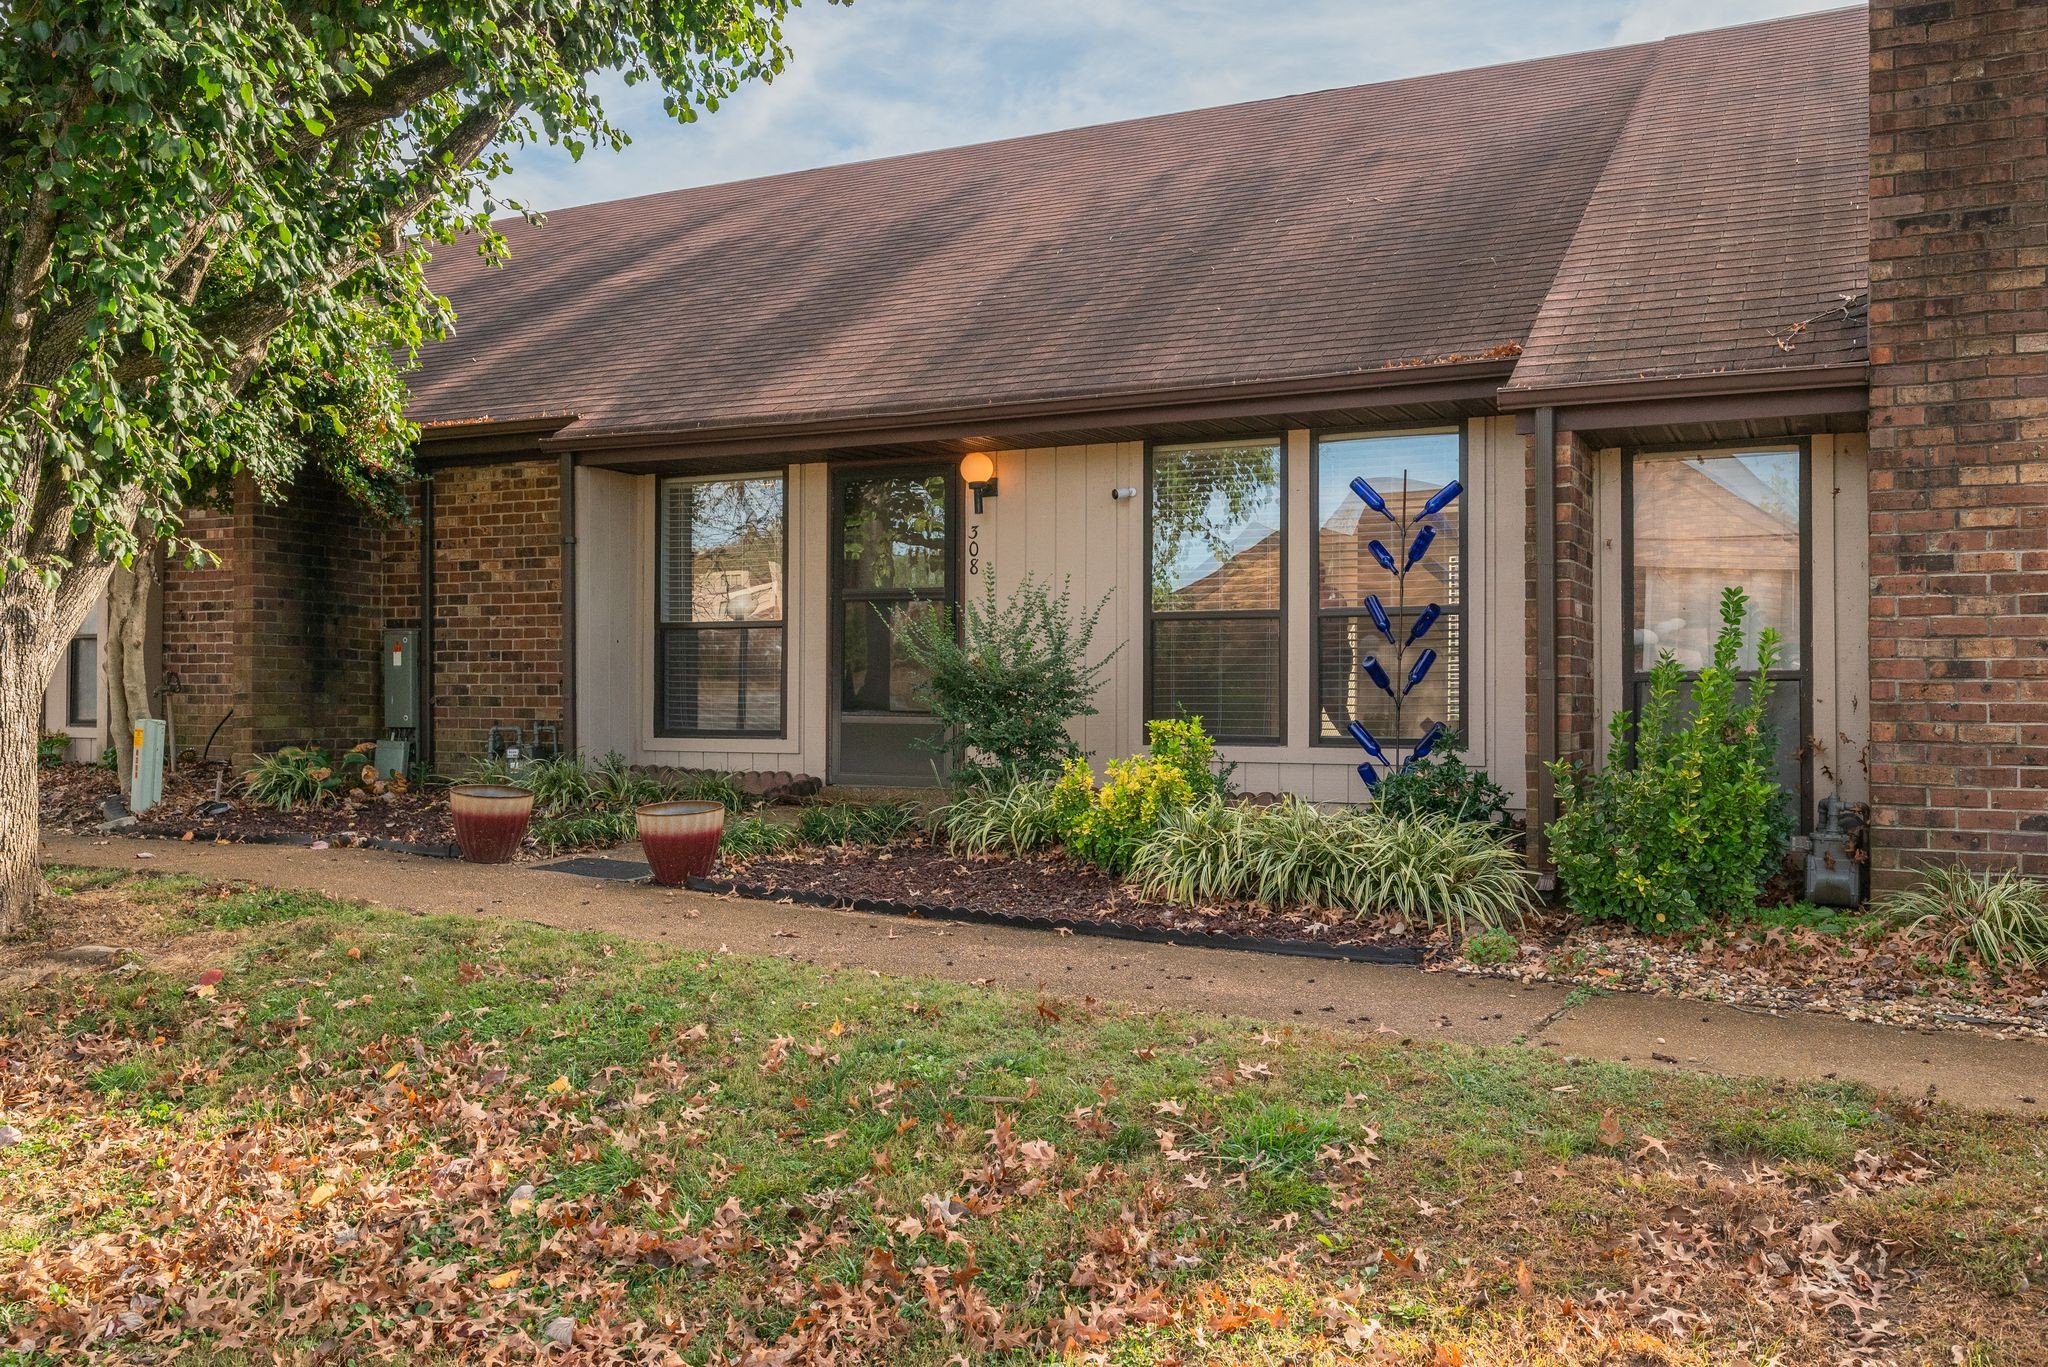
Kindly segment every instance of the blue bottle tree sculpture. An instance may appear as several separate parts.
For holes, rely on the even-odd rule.
[[[1376,562],[1394,578],[1396,600],[1391,613],[1378,594],[1368,594],[1362,604],[1383,641],[1391,666],[1381,658],[1379,646],[1358,663],[1370,683],[1392,699],[1392,737],[1409,736],[1405,715],[1410,694],[1428,677],[1440,658],[1437,649],[1427,643],[1443,612],[1441,605],[1432,601],[1409,618],[1407,576],[1422,561],[1437,537],[1442,513],[1464,492],[1461,483],[1454,478],[1431,495],[1414,515],[1409,512],[1409,499],[1403,498],[1400,516],[1368,481],[1361,476],[1350,481],[1351,491],[1391,525],[1390,537],[1404,551],[1399,555],[1376,536],[1367,547]],[[1347,729],[1368,758],[1357,769],[1368,789],[1377,788],[1381,775],[1380,765],[1393,772],[1400,747],[1391,739],[1384,743],[1355,718]],[[1427,756],[1442,739],[1447,728],[1441,720],[1432,720],[1398,765],[1404,770]],[[1404,491],[1408,483],[1405,470],[1401,479]],[[1405,631],[1396,627],[1397,620],[1406,623]]]

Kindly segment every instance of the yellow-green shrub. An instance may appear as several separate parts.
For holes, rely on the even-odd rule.
[[[1097,789],[1084,761],[1069,762],[1056,791],[1056,809],[1072,815],[1063,838],[1070,851],[1111,872],[1126,872],[1138,845],[1171,813],[1185,809],[1193,800],[1193,790],[1183,769],[1171,761],[1148,754],[1108,763],[1104,783]]]

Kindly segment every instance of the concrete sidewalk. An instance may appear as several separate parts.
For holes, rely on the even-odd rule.
[[[1774,1016],[1672,998],[1617,994],[1567,1006],[1567,989],[1389,967],[1134,943],[1008,928],[936,923],[711,896],[581,878],[520,866],[486,867],[372,851],[60,837],[43,846],[48,862],[233,879],[426,912],[499,916],[573,930],[598,930],[684,948],[778,956],[821,965],[999,983],[1020,989],[1359,1031],[1490,1044],[1518,1042],[1588,1057],[1743,1076],[1849,1080],[1980,1109],[2048,1115],[2048,1044],[1945,1032],[1920,1032],[1808,1014]]]

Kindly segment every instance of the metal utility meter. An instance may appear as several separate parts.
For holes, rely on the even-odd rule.
[[[418,631],[414,629],[389,630],[384,634],[381,671],[383,683],[383,724],[387,731],[412,730],[417,727],[420,702],[420,674],[418,664]]]

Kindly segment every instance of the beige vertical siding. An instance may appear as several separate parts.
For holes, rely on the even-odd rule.
[[[1860,803],[1869,801],[1868,748],[1869,614],[1867,437],[1863,434],[1821,435],[1812,439],[1812,477],[1814,500],[1812,562],[1813,735],[1818,747],[1814,759],[1817,796],[1837,787],[1847,802]]]
[[[579,729],[586,749],[622,748],[638,761],[741,770],[829,771],[829,466],[810,462],[789,471],[788,735],[777,742],[709,743],[653,736],[654,478],[585,471],[579,489]],[[994,452],[999,491],[979,516],[964,502],[965,594],[979,598],[992,580],[1001,599],[1027,578],[1069,590],[1078,609],[1108,598],[1094,644],[1099,654],[1121,646],[1097,700],[1099,714],[1076,723],[1076,738],[1098,764],[1144,746],[1145,508],[1143,443],[1129,442]],[[1486,768],[1520,800],[1525,748],[1524,471],[1526,444],[1508,417],[1472,420],[1467,429],[1466,727],[1471,759]],[[1314,631],[1310,614],[1315,518],[1308,431],[1275,431],[1285,446],[1286,568],[1284,744],[1227,748],[1245,790],[1289,792],[1323,802],[1355,802],[1363,796],[1352,746],[1313,744]]]

